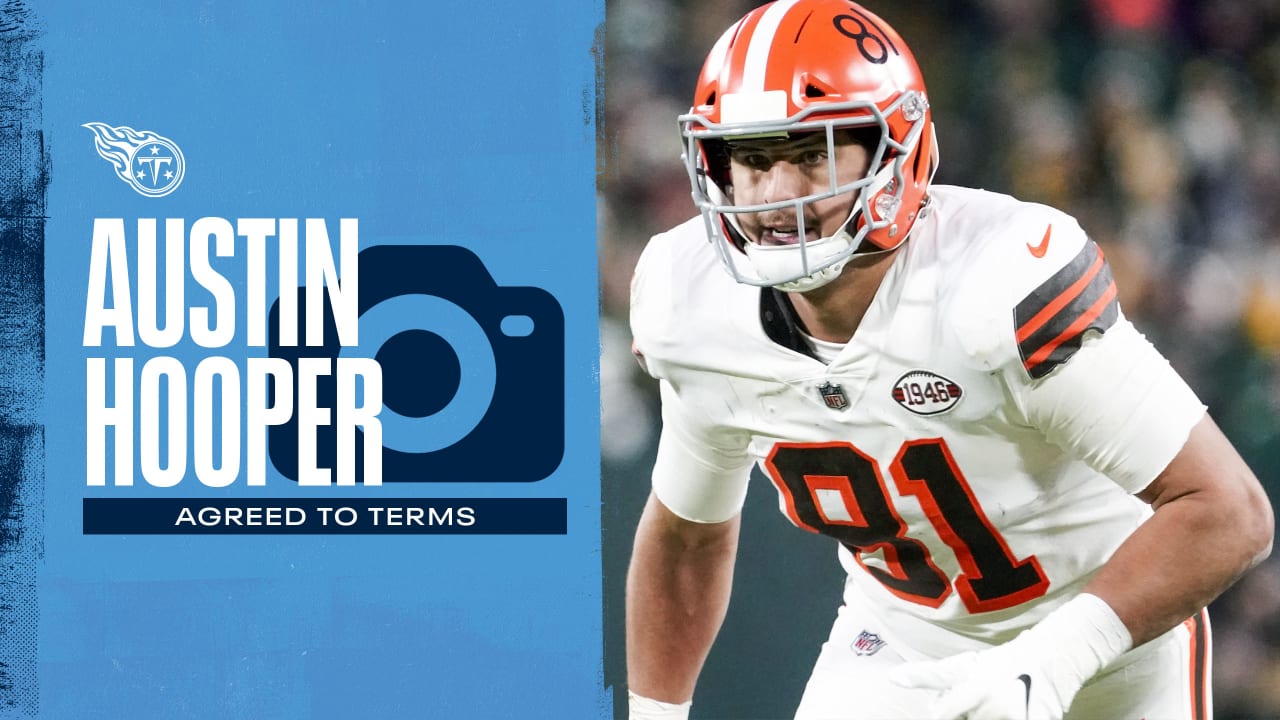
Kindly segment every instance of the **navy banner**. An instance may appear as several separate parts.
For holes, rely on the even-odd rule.
[[[276,498],[249,500],[213,500],[205,498],[85,498],[84,503],[84,534],[540,534],[564,534],[567,530],[565,498],[476,498],[454,499],[386,498],[375,500],[331,500]]]

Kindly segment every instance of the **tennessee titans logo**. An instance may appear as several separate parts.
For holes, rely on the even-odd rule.
[[[127,126],[113,127],[97,121],[82,125],[95,133],[95,147],[99,155],[112,164],[118,177],[144,196],[159,197],[167,195],[175,190],[182,181],[185,173],[185,159],[179,147],[171,140],[150,131],[137,131]]]

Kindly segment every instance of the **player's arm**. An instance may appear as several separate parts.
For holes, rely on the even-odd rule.
[[[1134,645],[1153,639],[1209,604],[1247,570],[1269,555],[1274,531],[1271,506],[1260,483],[1216,425],[1206,414],[1193,428],[1185,444],[1165,470],[1138,496],[1152,505],[1155,514],[1127,539],[1084,590],[1105,600],[1128,629]]]
[[[718,426],[700,411],[704,403],[689,402],[665,379],[661,384],[663,427],[652,475],[653,490],[637,529],[627,582],[626,609],[627,660],[632,720],[686,718],[696,679],[723,620],[729,600],[741,513],[747,489],[751,460],[746,451],[745,438]]]
[[[633,350],[645,370],[659,381],[663,425],[652,474],[652,493],[637,528],[626,590],[626,632],[630,717],[634,720],[675,720],[687,717],[695,683],[724,617],[729,601],[741,510],[744,504],[752,462],[747,434],[732,426],[727,408],[728,377],[696,369],[701,364],[684,362],[691,347],[705,353],[698,330],[671,298],[687,296],[686,283],[699,281],[688,274],[687,241],[679,229],[652,239],[638,263],[632,285],[630,318],[633,335]]]
[[[718,523],[689,522],[670,511],[656,496],[651,494],[637,529],[626,589],[626,629],[629,688],[636,695],[666,703],[681,704],[691,701],[695,682],[723,620],[729,601],[737,544],[740,516]]]
[[[1056,261],[1041,271],[1027,261],[1015,276],[1035,285],[1016,296],[1014,344],[974,343],[974,347],[997,348],[989,358],[1005,375],[1011,395],[1028,422],[1053,443],[1153,505],[1155,515],[1128,537],[1082,592],[1005,645],[903,670],[899,680],[905,685],[942,690],[938,712],[941,717],[997,718],[1023,714],[1031,718],[1060,717],[1084,683],[1135,645],[1151,640],[1197,612],[1270,551],[1272,512],[1259,483],[1207,415],[1198,398],[1163,358],[1119,312],[1110,271],[1096,246],[1065,226],[1054,224]],[[999,355],[1000,347],[1011,348],[1007,363]]]
[[[1199,611],[1270,552],[1273,532],[1272,508],[1258,480],[1205,411],[1205,407],[1159,352],[1121,315],[1114,299],[1114,282],[1099,250],[1089,241],[1070,263],[1020,303],[1015,315],[1027,318],[1017,336],[1023,368],[1033,380],[1029,383],[1011,382],[1030,423],[1070,454],[1081,459],[1154,507],[1154,515],[1126,539],[1085,588],[1086,593],[1102,598],[1123,624],[1134,646],[1155,638]]]
[[[1256,477],[1207,415],[1202,403],[1169,364],[1120,312],[1114,281],[1102,251],[1074,223],[1058,217],[1044,236],[1049,253],[1042,260],[1016,251],[1015,274],[1027,287],[1015,291],[1013,335],[999,343],[1010,355],[999,363],[1028,422],[1070,455],[1080,458],[1153,506],[1156,515],[1131,535],[1084,590],[1104,599],[1123,622],[1135,645],[1151,640],[1196,613],[1269,552],[1273,530],[1270,505]]]

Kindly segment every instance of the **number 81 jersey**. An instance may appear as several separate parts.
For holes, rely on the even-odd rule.
[[[780,509],[797,527],[836,538],[852,591],[867,599],[904,651],[937,657],[1008,640],[1077,592],[1151,511],[1136,497],[1178,452],[1205,408],[1164,359],[1126,320],[1118,307],[1114,282],[1101,252],[1070,217],[1049,208],[978,190],[933,186],[930,209],[899,251],[854,336],[841,347],[807,339],[783,293],[736,283],[723,272],[698,223],[687,223],[652,239],[641,259],[632,288],[632,326],[636,350],[647,370],[661,381],[664,425],[653,476],[655,494],[677,515],[699,522],[725,521],[741,510],[751,464],[759,465],[777,490]]]

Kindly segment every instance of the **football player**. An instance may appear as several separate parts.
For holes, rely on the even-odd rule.
[[[757,464],[776,487],[780,510],[799,528],[835,538],[846,577],[844,600],[797,710],[797,718],[1208,718],[1211,714],[1208,603],[1270,551],[1274,518],[1259,483],[1183,380],[1123,315],[1104,254],[1073,218],[1055,209],[980,190],[930,184],[939,159],[926,86],[904,39],[871,12],[846,0],[779,0],[749,13],[725,32],[706,57],[690,111],[678,119],[698,217],[651,239],[635,271],[631,316],[636,354],[661,386],[663,426],[650,499],[638,524],[627,589],[627,649],[631,718],[687,718],[697,677],[726,611],[749,469]]]

